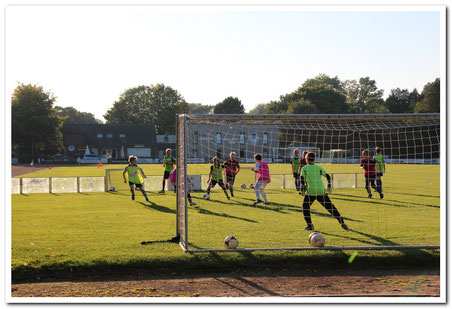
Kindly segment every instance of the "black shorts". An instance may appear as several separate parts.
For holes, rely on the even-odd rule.
[[[383,173],[381,172],[377,172],[376,175],[378,177],[382,177],[383,175]]]
[[[139,184],[133,183],[129,181],[129,186],[135,185],[137,188],[141,188],[142,186],[142,184]]]
[[[211,180],[211,186],[212,188],[215,187],[216,184],[218,183],[220,187],[224,187],[224,183],[223,180],[218,180],[220,181],[215,180]]]
[[[235,179],[235,175],[232,175],[226,174],[226,179],[227,183],[231,183],[234,184]]]
[[[169,171],[164,171],[164,179],[169,179],[170,173]]]
[[[295,172],[293,172],[293,177],[297,179],[300,178],[300,174]]]

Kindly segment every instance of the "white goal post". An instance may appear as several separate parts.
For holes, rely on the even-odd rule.
[[[238,237],[239,245],[235,251],[274,250],[318,250],[427,248],[439,250],[440,236],[440,114],[330,115],[275,115],[183,114],[177,116],[177,219],[176,232],[183,250],[187,252],[232,251],[223,247],[223,239],[230,234]],[[306,198],[297,191],[297,175],[290,176],[293,172],[291,163],[295,149],[301,157],[304,150],[316,154],[316,164],[321,166],[331,177],[333,192],[328,195],[351,231],[345,231],[332,215],[316,200],[307,210],[303,204]],[[218,185],[211,189],[210,200],[203,199],[204,192],[191,192],[191,197],[196,204],[191,205],[187,197],[191,187],[185,182],[188,174],[205,175],[209,173],[213,157],[218,157],[221,164],[228,159],[230,152],[235,152],[242,168],[236,176],[234,186],[234,197],[227,199],[226,194]],[[253,204],[260,191],[249,188],[256,180],[256,174],[249,169],[255,164],[254,156],[258,152],[269,166],[272,180],[265,188],[269,203]],[[371,159],[375,154],[376,147],[381,147],[385,168],[381,177],[366,178],[360,165],[363,150],[369,150]],[[306,218],[311,218],[316,230],[326,237],[325,247],[312,247],[308,242],[308,235],[313,231],[304,231]],[[207,178],[200,177],[203,187],[207,186]],[[368,180],[370,191],[364,186]],[[227,195],[233,194],[228,188]]]

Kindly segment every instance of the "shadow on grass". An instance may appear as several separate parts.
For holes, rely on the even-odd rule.
[[[218,213],[208,210],[204,209],[200,207],[193,207],[198,210],[198,213],[205,215],[219,216],[220,217],[234,219],[240,220],[253,223],[257,223],[259,222],[251,219],[238,217],[230,215],[223,213]]]
[[[427,207],[440,208],[440,206],[438,205],[417,203],[409,201],[402,201],[391,199],[386,199],[378,200],[374,201],[365,197],[347,194],[334,194],[334,198],[355,202],[361,202],[366,203],[366,202],[370,203],[383,204],[398,207],[407,207],[422,206]],[[336,196],[341,196],[352,197],[356,198],[359,200],[343,199],[339,198]],[[388,202],[394,202],[399,204],[392,204]],[[407,204],[408,206],[403,205],[403,204]]]
[[[167,207],[156,204],[151,201],[152,202],[147,203],[143,202],[137,202],[140,204],[149,209],[155,210],[166,213],[171,213],[175,214],[176,212],[175,210],[168,208]]]

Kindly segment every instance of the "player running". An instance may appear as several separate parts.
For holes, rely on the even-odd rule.
[[[380,147],[376,147],[376,156],[375,154],[374,159],[376,162],[376,181],[377,191],[381,192],[381,196],[383,195],[382,190],[382,183],[381,178],[385,172],[385,166],[384,159],[382,154],[382,150]]]
[[[314,164],[315,158],[315,154],[311,152],[307,152],[306,159],[308,164],[302,168],[303,180],[301,184],[301,191],[306,194],[302,205],[304,218],[308,226],[303,230],[310,231],[315,229],[311,219],[311,212],[310,208],[313,202],[316,200],[331,214],[338,220],[344,230],[350,230],[348,228],[336,207],[332,203],[326,191],[321,178],[322,176],[326,178],[328,182],[328,192],[331,192],[331,178],[322,167]]]
[[[218,184],[223,190],[225,194],[227,199],[230,200],[230,198],[227,192],[226,187],[223,181],[223,171],[224,165],[219,163],[219,159],[216,155],[213,158],[213,165],[211,165],[208,179],[208,183],[207,194],[210,195],[210,191],[218,182]]]
[[[170,184],[173,184],[174,188],[174,192],[176,192],[177,188],[176,189],[177,179],[177,168],[175,167],[170,173],[170,178],[169,176],[170,182]],[[197,203],[193,202],[192,199],[191,195],[188,188],[187,193],[187,198],[189,201],[190,205],[197,205]],[[187,177],[187,181],[193,188],[194,184],[191,181],[189,177]],[[183,175],[182,177],[184,177]]]
[[[254,189],[257,200],[252,205],[257,205],[258,203],[262,203],[262,200],[260,198],[260,194],[262,195],[263,201],[265,205],[270,204],[267,199],[266,194],[264,191],[266,185],[271,182],[271,179],[268,164],[262,160],[262,154],[255,154],[254,157],[256,163],[254,167],[251,168],[251,170],[258,174],[258,179],[254,185]]]
[[[166,180],[169,179],[169,175],[173,168],[176,161],[172,155],[171,156],[172,151],[169,147],[168,149],[166,149],[164,158],[163,159],[163,166],[165,167],[164,172],[164,174],[162,184],[162,190],[158,192],[160,193],[165,193],[165,188]]]
[[[368,194],[368,198],[372,198],[372,194],[371,191],[370,186],[377,191],[380,195],[380,199],[382,199],[384,195],[383,194],[380,189],[377,188],[375,184],[376,171],[375,169],[376,161],[372,158],[370,158],[370,154],[369,150],[365,149],[362,153],[363,157],[360,164],[362,169],[364,169],[365,185]]]
[[[233,190],[234,180],[235,182],[235,177],[238,173],[240,169],[240,166],[238,160],[236,160],[236,155],[235,151],[230,153],[230,158],[224,162],[225,171],[226,179],[226,188],[229,188],[231,196],[232,197],[234,197]]]
[[[137,157],[132,155],[130,155],[128,161],[129,161],[129,165],[125,168],[123,173],[124,183],[127,183],[126,174],[127,172],[128,176],[128,178],[131,194],[132,192],[132,200],[136,200],[135,199],[134,187],[139,188],[145,198],[147,202],[150,202],[144,189],[142,185],[144,181],[143,177],[147,178],[143,171],[137,164]]]

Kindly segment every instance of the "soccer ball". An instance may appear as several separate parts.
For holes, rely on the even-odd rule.
[[[319,233],[315,232],[309,235],[309,243],[314,247],[323,247],[325,243],[325,239],[324,236]]]
[[[207,193],[206,192],[203,196],[203,197],[205,200],[209,200],[210,199],[210,195]]]
[[[251,190],[252,189],[254,188],[254,184],[252,182],[250,185]]]
[[[241,184],[241,188],[244,189],[246,188],[246,184]]]
[[[238,244],[239,243],[237,238],[234,236],[227,236],[224,240],[225,248],[229,249],[233,249],[237,248]]]
[[[111,191],[115,191],[115,186],[110,186],[109,190]]]

